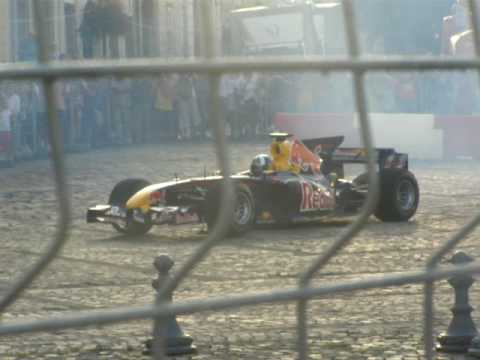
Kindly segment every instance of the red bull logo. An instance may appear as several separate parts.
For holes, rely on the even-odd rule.
[[[312,184],[307,182],[302,182],[301,185],[302,198],[300,208],[300,212],[312,211],[326,209],[331,209],[335,207],[335,200],[333,196],[330,192],[325,189],[318,188],[314,188]]]

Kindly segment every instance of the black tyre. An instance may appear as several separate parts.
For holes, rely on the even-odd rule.
[[[127,202],[130,197],[143,188],[151,184],[147,181],[142,179],[127,179],[118,183],[113,189],[108,200],[110,205],[125,208]],[[125,224],[111,224],[120,233],[133,236],[139,236],[148,232],[152,226],[148,218],[145,223],[141,223],[133,221],[131,213],[127,213],[127,219]]]
[[[407,170],[401,169],[384,169],[380,174],[380,196],[375,215],[379,220],[384,221],[401,222],[408,221],[416,212],[419,202],[419,189],[417,181],[412,173]]]
[[[236,236],[244,234],[253,227],[255,220],[255,202],[251,191],[247,185],[239,183],[241,184],[236,184],[235,191],[235,203],[233,212],[228,229],[228,236]],[[209,229],[214,229],[219,213],[220,198],[219,191],[214,190],[210,191],[207,197],[206,205],[205,220]]]

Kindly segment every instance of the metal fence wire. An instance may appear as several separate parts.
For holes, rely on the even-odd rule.
[[[424,283],[424,326],[425,358],[433,359],[433,295],[435,281],[462,273],[480,273],[480,262],[474,262],[460,268],[441,269],[437,267],[441,258],[467,236],[480,222],[480,213],[474,217],[428,259],[424,270],[399,274],[388,274],[380,278],[345,281],[333,285],[313,287],[310,283],[313,275],[321,269],[342,249],[350,243],[355,235],[364,227],[376,204],[378,192],[378,181],[375,169],[375,162],[365,94],[364,76],[368,72],[383,71],[480,70],[480,40],[477,22],[477,10],[474,0],[469,0],[475,47],[475,58],[440,59],[431,57],[378,59],[372,58],[365,59],[360,56],[352,0],[343,0],[349,56],[345,58],[332,59],[321,57],[270,59],[272,58],[252,59],[232,58],[226,59],[218,57],[215,41],[214,16],[214,0],[201,0],[204,31],[206,35],[206,57],[192,60],[135,59],[124,62],[114,61],[50,62],[47,47],[47,25],[45,21],[43,1],[33,1],[40,46],[40,62],[34,65],[4,64],[0,66],[0,79],[42,79],[45,88],[49,119],[49,125],[59,218],[56,233],[46,253],[34,266],[19,277],[0,301],[0,313],[13,304],[59,253],[67,240],[70,227],[70,203],[69,190],[67,186],[59,123],[54,107],[53,81],[61,78],[94,77],[105,75],[128,76],[138,76],[155,73],[184,73],[195,72],[209,75],[213,91],[212,112],[216,154],[223,174],[230,174],[230,168],[223,120],[219,116],[219,79],[222,74],[252,71],[268,72],[285,71],[310,71],[333,72],[348,71],[353,74],[357,110],[361,126],[361,134],[368,156],[367,166],[370,184],[370,188],[366,202],[361,213],[351,225],[343,231],[327,250],[314,261],[300,277],[296,288],[257,294],[205,299],[185,302],[161,303],[138,307],[118,308],[96,312],[74,313],[55,318],[28,321],[4,322],[0,327],[1,336],[117,323],[137,319],[153,319],[159,323],[167,316],[250,306],[267,303],[297,302],[298,359],[305,360],[308,356],[306,309],[309,300],[321,296],[417,283]],[[226,231],[228,214],[233,210],[227,195],[233,191],[229,177],[223,179],[221,208],[219,224],[172,278],[159,291],[159,296],[171,293],[207,255],[213,247],[221,242]],[[154,339],[155,359],[163,359],[163,341],[158,336]]]

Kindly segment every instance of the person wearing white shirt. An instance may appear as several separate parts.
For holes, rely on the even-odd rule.
[[[14,152],[13,153],[13,148],[11,132],[11,113],[8,107],[8,103],[6,99],[2,96],[0,96],[0,158],[4,159],[8,161],[12,161]]]
[[[21,103],[20,97],[17,92],[18,86],[15,82],[11,81],[5,82],[5,95],[4,104],[0,108],[1,111],[8,109],[9,113],[10,121],[9,120],[10,125],[11,139],[10,147],[14,154],[18,150],[22,139],[20,119]]]
[[[241,137],[250,139],[256,135],[257,131],[257,126],[260,122],[260,108],[258,94],[259,75],[255,73],[246,73],[239,81],[238,85],[241,96],[241,106],[240,110],[241,112],[239,128]]]
[[[11,113],[9,109],[5,108],[6,109],[0,110],[0,132],[6,132],[10,133],[11,131]]]
[[[20,97],[17,93],[13,92],[8,99],[8,108],[10,111],[12,116],[16,117],[20,114],[21,108],[21,102]]]
[[[232,136],[235,128],[237,115],[236,117],[237,106],[235,94],[236,90],[236,75],[228,74],[223,76],[222,77],[219,86],[219,93],[221,104],[221,112],[223,116],[228,127],[226,133]]]

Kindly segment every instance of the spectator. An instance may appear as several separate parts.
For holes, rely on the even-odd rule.
[[[23,122],[22,127],[22,144],[27,152],[28,150],[30,156],[37,153],[37,142],[38,138],[37,131],[37,125],[38,123],[36,117],[37,113],[35,107],[35,98],[34,87],[30,84],[22,83],[19,90],[20,96],[22,100],[21,112],[22,114],[21,118]]]
[[[398,112],[408,112],[406,113],[418,112],[418,103],[417,82],[416,75],[412,73],[400,73],[393,79],[394,86],[394,90],[397,108]]]
[[[80,35],[82,39],[83,50],[83,54],[84,58],[88,59],[93,58],[94,50],[94,46],[96,38],[98,31],[98,22],[97,17],[98,11],[96,3],[92,0],[88,0],[85,5],[83,11],[83,16],[81,24],[79,29]]]
[[[55,109],[57,112],[58,120],[62,135],[63,139],[63,143],[67,146],[71,144],[70,137],[70,124],[68,118],[66,97],[68,96],[68,87],[64,80],[58,80],[54,83],[55,105]]]
[[[13,121],[16,121],[16,117],[20,117],[21,107],[21,101],[20,96],[18,93],[19,87],[16,83],[12,82],[11,82],[7,84],[8,92],[8,100],[7,98],[8,106],[9,110],[10,110]]]
[[[221,79],[219,88],[220,106],[220,116],[223,117],[227,127],[227,133],[234,138],[238,137],[238,131],[236,126],[237,122],[238,114],[238,108],[236,100],[236,90],[235,88],[236,84],[234,75],[224,75]]]
[[[452,7],[452,17],[454,29],[455,33],[463,32],[471,28],[469,16],[470,16],[468,8],[468,0],[457,0],[455,4]]]
[[[108,79],[102,78],[95,82],[95,83],[92,87],[94,99],[95,127],[96,131],[93,135],[93,143],[97,146],[105,145],[110,142],[110,130],[111,108],[109,103],[112,94],[110,84]]]
[[[256,134],[257,130],[257,126],[260,122],[259,112],[260,114],[260,105],[258,99],[258,89],[259,75],[255,73],[247,73],[240,84],[242,87],[241,91],[243,96],[242,98],[241,107],[240,126],[241,136],[251,140]]]
[[[83,132],[84,126],[82,122],[83,118],[84,102],[84,80],[70,80],[68,87],[69,89],[67,102],[68,106],[68,117],[70,120],[70,137],[72,144],[78,144],[84,141]]]
[[[453,109],[455,113],[466,114],[471,114],[478,111],[478,81],[476,73],[471,71],[466,72],[457,72],[451,75],[450,79],[451,79],[450,85],[453,90]],[[452,37],[451,42],[454,56],[465,57],[470,57],[474,56],[474,45],[473,32],[472,30],[468,30]]]
[[[382,71],[383,72],[372,72],[367,75],[367,93],[369,110],[373,112],[393,112],[397,111],[394,90],[395,83],[394,78],[390,73]],[[370,38],[368,42],[372,46],[367,50],[367,55],[384,58],[386,54],[385,44],[382,36],[375,35]],[[402,84],[397,84],[398,88],[402,86]]]
[[[263,74],[259,76],[257,84],[256,94],[257,100],[259,106],[258,113],[258,123],[255,129],[257,135],[264,135],[269,133],[270,123],[268,116],[267,110],[268,110],[267,104],[267,100],[269,95],[268,90],[268,80],[267,75]]]
[[[95,138],[96,130],[95,99],[96,92],[95,91],[94,82],[91,80],[82,80],[80,84],[83,97],[83,106],[81,116],[82,116],[81,121],[82,126],[81,129],[81,134],[82,142],[88,146],[92,147],[96,146]]]
[[[268,87],[267,94],[269,94],[267,101],[267,115],[269,127],[273,129],[273,121],[277,113],[282,112],[293,112],[295,108],[294,99],[292,95],[293,83],[285,74],[278,73],[273,75],[268,82]]]
[[[207,133],[210,126],[209,121],[210,123],[211,94],[210,81],[207,75],[196,75],[193,80],[194,89],[195,95],[196,93],[197,107],[199,112],[200,122],[198,130],[198,135],[203,138]]]
[[[8,163],[12,163],[14,160],[14,153],[11,128],[11,113],[9,109],[7,100],[2,93],[0,96],[0,154],[4,155],[2,156]]]
[[[21,61],[30,62],[37,61],[38,57],[38,45],[37,40],[35,34],[29,32],[24,39],[20,42],[19,47],[18,59]]]
[[[132,125],[131,110],[131,105],[130,88],[131,84],[129,79],[112,79],[112,113],[113,117],[112,121],[114,137],[114,142],[122,144],[128,144],[132,143],[132,133],[131,129]]]
[[[394,92],[394,78],[389,73],[383,72],[371,72],[366,78],[367,95],[369,111],[374,112],[396,112],[396,102]],[[402,84],[398,84],[398,87],[402,87]]]
[[[150,127],[152,107],[152,92],[151,83],[145,78],[138,78],[132,81],[131,96],[133,109],[132,124],[132,137],[133,143],[145,143],[148,139],[148,135],[150,132]]]
[[[191,75],[182,75],[177,86],[177,105],[178,113],[179,133],[178,135],[180,139],[191,139],[195,133],[195,129],[197,128],[199,123],[198,118],[198,111],[195,106],[196,100]]]
[[[192,137],[197,138],[202,134],[204,127],[204,123],[199,106],[199,101],[198,96],[197,89],[195,85],[196,81],[196,77],[193,73],[190,77],[191,90],[192,94],[192,98],[190,104],[192,115],[193,126],[192,131]]]
[[[44,95],[43,86],[41,83],[34,82],[32,85],[32,111],[36,113],[36,127],[35,125],[36,133],[36,143],[37,145],[35,151],[38,154],[46,153],[48,148],[49,141],[48,130],[48,118],[46,110],[46,100]]]
[[[455,41],[454,36],[458,35],[471,29],[469,5],[467,0],[456,0],[455,4],[452,6],[451,15],[444,17],[442,27],[442,39],[441,53],[445,55],[453,55],[454,51],[454,44],[451,42]],[[480,8],[480,1],[476,0],[475,2],[478,10]]]
[[[177,81],[177,75],[164,75],[157,79],[154,86],[155,96],[155,101],[154,106],[156,114],[152,124],[152,133],[155,138],[153,139],[158,141],[162,138],[172,140],[177,138],[178,132],[178,125],[174,108],[175,97]]]
[[[99,0],[96,15],[96,24],[99,35],[102,39],[104,56],[108,53],[111,57],[116,58],[120,55],[119,40],[118,42],[120,36],[124,36],[128,31],[129,27],[128,18],[124,10],[124,0]],[[107,39],[108,41],[109,50],[107,50]]]
[[[12,147],[15,152],[15,157],[21,154],[22,136],[22,124],[20,114],[21,116],[21,101],[20,97],[18,93],[18,88],[16,83],[12,81],[13,82],[5,82],[5,93],[8,109],[10,113],[10,118],[12,134]]]
[[[311,78],[311,74],[304,74],[298,75],[297,82],[297,106],[296,104],[297,111],[302,113],[307,112],[313,112],[314,100],[313,91],[313,87],[317,85],[313,83]]]

